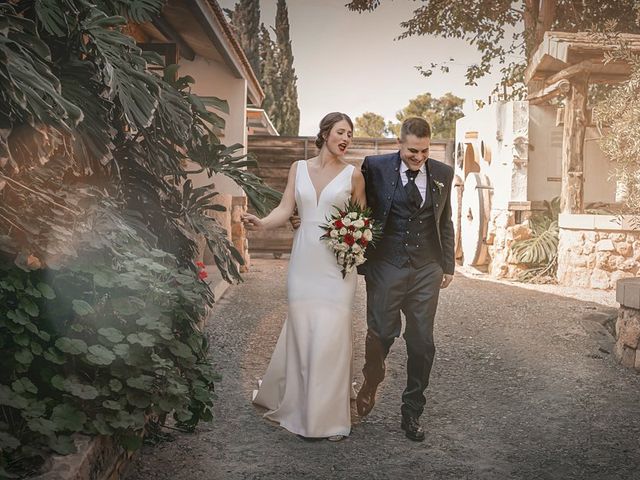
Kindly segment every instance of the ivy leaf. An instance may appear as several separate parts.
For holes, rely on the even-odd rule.
[[[123,387],[122,383],[119,380],[115,379],[111,379],[109,382],[109,388],[114,392],[119,392]]]
[[[32,301],[30,299],[26,298],[23,297],[20,301],[20,307],[28,314],[32,317],[36,317],[39,316],[39,309],[37,305]]]
[[[6,313],[7,318],[11,319],[14,322],[19,325],[24,325],[28,323],[29,323],[29,318],[20,310],[11,310]]]
[[[72,406],[68,404],[61,404],[53,408],[51,419],[56,425],[58,430],[64,430],[76,432],[82,430],[84,424],[88,417],[82,412],[76,409]]]
[[[66,455],[77,452],[76,447],[71,437],[66,435],[57,435],[49,438],[48,444],[51,449],[57,453],[61,455]]]
[[[74,312],[80,316],[86,316],[90,314],[94,314],[95,312],[92,306],[83,300],[72,300],[72,307]]]
[[[128,355],[129,351],[129,345],[127,344],[116,344],[113,348],[113,352],[117,355],[121,357],[125,357]]]
[[[135,334],[129,334],[127,337],[127,341],[132,344],[139,344],[143,347],[153,347],[155,344],[155,338],[153,335],[143,332]]]
[[[22,349],[15,353],[14,358],[20,363],[24,365],[30,365],[33,360],[33,355],[30,351],[26,349]]]
[[[55,345],[58,349],[65,353],[73,355],[77,355],[82,354],[87,352],[87,345],[84,341],[80,339],[75,339],[66,337],[62,337],[56,340]]]
[[[144,408],[148,407],[151,403],[151,397],[144,392],[132,391],[128,391],[126,397],[130,404],[138,408]]]
[[[101,345],[93,345],[88,348],[89,353],[86,356],[87,361],[96,365],[110,365],[116,358],[115,354],[111,351],[105,347]]]
[[[112,304],[114,311],[122,315],[126,316],[133,315],[137,313],[145,307],[145,302],[137,297],[128,296],[130,297],[121,297],[113,299]]]
[[[27,421],[28,426],[32,431],[40,433],[46,436],[52,436],[57,429],[56,424],[52,421],[48,419],[42,418],[33,418]]]
[[[189,359],[194,357],[190,348],[185,344],[179,341],[175,341],[168,345],[170,351],[175,355],[179,357]]]
[[[114,400],[106,400],[102,402],[103,406],[108,409],[118,411],[123,409],[122,405],[118,402]]]
[[[24,409],[28,406],[28,400],[15,392],[12,389],[5,385],[0,385],[0,405],[4,405],[21,410]]]
[[[12,383],[12,388],[16,393],[20,394],[28,392],[33,394],[37,394],[38,390],[31,380],[26,377],[22,377]]]
[[[37,288],[45,299],[52,300],[56,298],[56,296],[54,290],[48,285],[42,282],[41,282],[37,284]]]
[[[141,375],[137,377],[133,377],[126,379],[126,384],[131,387],[141,390],[147,391],[151,389],[153,385],[154,378],[148,375]]]
[[[14,450],[20,446],[20,441],[8,433],[0,431],[0,450]]]
[[[51,379],[51,385],[55,388],[62,391],[65,391],[65,387],[64,383],[65,379],[62,376],[58,375],[54,375]]]
[[[13,341],[17,344],[24,347],[28,346],[30,343],[30,337],[29,335],[25,333],[20,333],[22,334],[14,335],[13,337]]]
[[[85,400],[92,400],[98,397],[99,393],[97,389],[91,385],[81,383],[74,378],[69,378],[64,381],[64,389],[73,395]]]
[[[102,336],[112,343],[117,343],[121,342],[125,338],[121,331],[115,328],[108,327],[110,328],[102,328],[98,329],[98,334]]]
[[[56,350],[52,347],[50,347],[43,353],[43,357],[50,362],[58,365],[62,365],[66,363],[66,358],[60,352]]]

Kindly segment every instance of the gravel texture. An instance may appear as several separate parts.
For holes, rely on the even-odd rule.
[[[428,401],[422,420],[428,436],[422,444],[409,441],[400,429],[400,398],[404,386],[406,352],[402,338],[395,343],[388,358],[388,374],[373,412],[363,420],[355,418],[351,436],[341,442],[306,442],[260,417],[263,411],[250,404],[251,393],[266,367],[286,313],[285,283],[287,259],[254,259],[251,273],[245,274],[245,283],[231,287],[216,306],[206,328],[212,344],[211,355],[223,379],[218,383],[214,422],[200,425],[194,435],[172,431],[172,440],[143,449],[129,469],[128,480],[373,479],[640,479],[640,375],[617,365],[612,354],[613,339],[608,332],[616,312],[609,302],[595,302],[555,295],[547,285],[539,290],[494,281],[459,273],[450,287],[442,292],[436,322],[436,359],[427,395]],[[364,281],[360,276],[354,311],[354,380],[360,385],[366,327]]]

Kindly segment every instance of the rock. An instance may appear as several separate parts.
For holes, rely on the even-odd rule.
[[[620,363],[627,368],[635,368],[636,356],[636,350],[627,347],[623,347],[622,356],[621,354]]]
[[[610,288],[610,281],[609,276],[606,271],[599,269],[595,269],[591,275],[590,280],[590,284],[591,288],[601,289],[605,290]]]
[[[603,269],[603,270],[609,268],[609,262],[611,255],[611,253],[607,251],[598,251],[595,257],[595,264],[596,268]]]
[[[631,317],[627,316],[623,325],[618,328],[618,341],[624,345],[634,349],[638,348],[640,341],[640,315],[635,315]]]
[[[613,245],[615,245],[615,249],[618,253],[624,257],[628,257],[632,256],[633,252],[633,247],[629,244],[625,242],[617,242]]]
[[[507,239],[510,240],[517,241],[529,239],[531,236],[531,231],[527,224],[519,224],[507,228]]]
[[[597,242],[596,246],[596,250],[600,252],[610,252],[615,250],[615,248],[613,242],[609,239],[604,239],[606,240],[601,240]]]
[[[624,271],[616,270],[611,273],[610,280],[612,285],[616,285],[618,280],[625,278],[631,278],[635,276],[632,273]]]

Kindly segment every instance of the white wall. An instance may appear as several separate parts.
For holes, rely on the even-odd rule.
[[[532,147],[530,154],[529,196],[531,200],[547,200],[560,195],[561,187],[562,161],[562,148],[563,126],[555,126],[556,118],[556,107],[550,106],[530,106],[530,140]],[[602,152],[599,145],[600,135],[596,127],[587,127],[585,134],[584,155],[584,204],[595,202],[611,203],[615,201],[616,186],[611,177],[615,169],[615,163],[609,161]]]
[[[492,209],[506,209],[510,201],[527,201],[527,158],[528,152],[527,141],[528,137],[527,126],[527,102],[495,102],[456,121],[456,148],[461,141],[466,149],[473,148],[480,165],[481,173],[487,175],[493,188]],[[464,179],[464,173],[456,156],[456,174]],[[480,155],[482,141],[486,145],[485,150],[489,150],[491,154],[485,153],[484,157]],[[477,139],[465,138],[467,132],[477,132]]]
[[[247,153],[247,138],[246,115],[247,89],[246,80],[235,78],[225,64],[215,61],[206,59],[197,55],[193,61],[180,59],[179,76],[189,75],[194,78],[193,92],[202,96],[215,96],[227,101],[229,105],[229,114],[218,112],[226,121],[224,133],[220,138],[221,142],[229,146],[236,143],[242,144],[244,148],[237,152],[241,155]],[[216,176],[210,179],[204,174],[191,176],[195,186],[214,183],[217,191],[237,196],[243,194],[242,190],[231,180],[221,175]]]

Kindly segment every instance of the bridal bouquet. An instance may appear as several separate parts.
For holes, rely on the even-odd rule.
[[[336,258],[337,262],[340,267],[343,278],[357,266],[363,264],[366,260],[364,255],[367,247],[378,239],[381,233],[380,229],[371,218],[371,209],[364,209],[350,200],[343,208],[335,207],[337,213],[333,214],[327,219],[327,223],[319,226],[326,232],[321,236],[321,240],[327,241]]]

